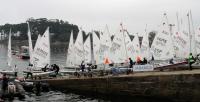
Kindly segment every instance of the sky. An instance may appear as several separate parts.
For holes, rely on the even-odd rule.
[[[70,23],[77,25],[87,32],[94,30],[98,30],[103,31],[106,25],[108,25],[111,34],[119,32],[121,21],[124,26],[131,34],[140,33],[144,33],[145,27],[149,31],[153,30],[157,30],[159,24],[161,24],[162,18],[164,13],[167,13],[168,19],[170,23],[174,24],[176,20],[176,14],[178,11],[179,17],[183,18],[183,22],[187,22],[186,18],[188,17],[186,15],[190,9],[191,10],[194,24],[194,28],[200,25],[200,0],[1,0],[0,13],[0,25],[7,23],[14,24],[25,22],[29,17],[38,18],[61,19]]]

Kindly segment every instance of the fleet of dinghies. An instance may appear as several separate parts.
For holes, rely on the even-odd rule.
[[[68,53],[67,54],[70,60],[72,61],[66,63],[66,65],[70,65],[70,63],[75,63],[71,60],[75,60],[69,55],[81,55],[76,63],[77,65],[80,65],[81,61],[87,61],[87,64],[88,63],[95,62],[93,63],[97,65],[104,64],[111,64],[126,63],[128,62],[128,58],[132,58],[133,61],[136,61],[137,58],[140,57],[140,59],[146,58],[149,61],[152,57],[157,61],[165,61],[166,65],[169,65],[169,60],[173,58],[174,59],[183,59],[178,62],[184,61],[188,56],[191,51],[195,56],[200,49],[199,44],[200,31],[198,28],[197,32],[194,32],[193,27],[191,13],[189,13],[188,16],[188,21],[185,27],[183,24],[177,24],[173,33],[171,29],[168,22],[167,15],[165,14],[157,32],[150,49],[149,43],[149,39],[147,30],[145,29],[143,36],[142,44],[140,46],[139,41],[138,33],[134,34],[134,39],[131,41],[130,37],[127,31],[123,28],[122,24],[120,24],[121,28],[115,35],[114,33],[114,37],[111,41],[111,37],[107,25],[105,32],[98,32],[100,33],[99,38],[95,32],[92,33],[92,36],[93,42],[89,47],[85,47],[85,44],[88,45],[87,39],[84,45],[79,44],[77,48],[73,50],[74,54],[71,54],[71,49],[68,49]],[[82,42],[82,38],[79,37],[83,35],[80,31],[76,41],[74,45],[74,47],[77,47],[77,42]],[[71,42],[72,36],[70,39],[70,43],[69,48],[73,47],[73,45]],[[89,55],[93,54],[93,58],[91,56],[87,57],[85,56],[88,56],[88,52],[90,53]],[[92,46],[93,50],[90,50]],[[88,62],[88,58],[91,60]],[[85,50],[87,53],[84,53]],[[92,59],[95,61],[91,61]],[[84,52],[81,54],[79,53]]]
[[[113,38],[111,40],[111,35],[109,31],[108,26],[106,26],[104,32],[99,32],[98,36],[94,31],[88,35],[85,41],[83,39],[83,33],[80,28],[77,38],[74,42],[73,31],[71,31],[70,41],[69,42],[67,54],[66,65],[68,67],[75,68],[79,67],[82,62],[83,61],[88,64],[102,65],[111,64],[118,64],[125,63],[127,66],[130,58],[135,62],[139,57],[141,59],[146,58],[149,62],[153,56],[154,60],[167,61],[173,58],[178,60],[178,58],[183,59],[187,58],[191,52],[195,55],[199,54],[200,50],[200,27],[195,32],[193,24],[191,12],[187,14],[188,22],[181,22],[177,14],[177,20],[175,26],[174,33],[170,28],[166,14],[165,14],[153,41],[153,42],[150,48],[149,41],[149,36],[147,30],[147,26],[144,31],[141,45],[140,46],[138,33],[134,34],[133,40],[131,41],[128,31],[123,27],[122,22],[120,25],[120,29],[115,33]],[[32,44],[30,28],[28,23],[28,35],[30,58],[30,64],[34,64],[33,65],[35,69],[39,69],[44,68],[47,64],[50,65],[50,43],[49,26],[45,32],[42,36],[39,33],[34,49]],[[8,64],[10,67],[11,59],[11,30],[9,35],[8,50]]]

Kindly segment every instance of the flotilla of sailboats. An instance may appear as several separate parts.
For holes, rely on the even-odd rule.
[[[196,34],[194,38],[193,24],[192,25],[191,11],[188,15],[188,20],[190,27],[191,28],[183,28],[183,25],[177,25],[176,27],[180,26],[178,27],[180,28],[175,30],[175,33],[171,31],[170,25],[168,21],[166,13],[165,13],[161,24],[152,44],[150,49],[149,42],[149,40],[148,33],[146,29],[145,30],[141,46],[140,47],[138,34],[135,34],[134,38],[131,42],[131,40],[127,32],[128,31],[123,28],[122,24],[120,24],[121,28],[118,33],[115,34],[113,39],[111,40],[110,34],[108,33],[108,29],[107,27],[107,32],[98,32],[100,33],[100,37],[99,37],[93,32],[92,36],[93,42],[90,46],[92,46],[94,50],[89,50],[91,49],[79,44],[79,48],[84,49],[78,51],[78,48],[74,49],[75,50],[79,52],[72,55],[80,55],[80,52],[87,50],[87,52],[92,51],[94,52],[89,52],[94,54],[94,55],[93,59],[95,60],[90,62],[95,62],[94,64],[100,65],[101,64],[106,64],[103,62],[107,61],[110,65],[110,63],[126,63],[128,59],[128,58],[132,58],[135,62],[138,57],[141,59],[144,58],[148,59],[149,62],[153,56],[155,61],[159,61],[159,63],[165,62],[164,63],[166,64],[160,64],[160,66],[162,66],[169,65],[169,61],[170,59],[174,59],[178,62],[185,62],[185,60],[191,52],[195,55],[196,53],[192,50],[193,48],[197,50],[198,49],[199,50],[197,45],[196,44],[199,44],[197,37],[199,37],[196,32]],[[88,59],[84,59],[87,54],[81,54],[81,60],[76,63],[77,65],[81,63],[81,62],[82,61],[86,61]],[[76,41],[75,43],[79,42],[80,36],[78,36]],[[68,51],[68,56],[70,56],[72,51]],[[73,46],[70,42],[69,46]],[[195,38],[197,39],[195,40],[191,40]],[[196,41],[194,45],[193,41]],[[70,41],[71,42],[71,38]]]
[[[148,34],[147,29],[145,29],[141,45],[140,46],[138,33],[134,34],[134,39],[131,41],[130,37],[127,30],[123,26],[121,22],[120,28],[116,34],[115,34],[113,39],[111,39],[110,33],[107,25],[104,32],[99,32],[99,38],[95,32],[92,32],[92,34],[89,34],[85,42],[83,40],[83,33],[80,28],[76,41],[74,41],[73,32],[71,30],[71,34],[67,54],[66,67],[74,68],[78,68],[82,61],[88,64],[103,65],[104,69],[107,64],[114,64],[118,65],[122,63],[125,63],[126,68],[128,64],[128,60],[130,57],[133,61],[137,61],[138,58],[142,59],[145,58],[150,61],[152,57],[156,60],[165,61],[165,62],[172,58],[177,59],[179,58],[184,59],[190,54],[188,53],[194,53],[194,55],[198,54],[200,50],[200,28],[195,32],[193,25],[191,12],[187,14],[188,20],[188,24],[184,25],[182,23],[180,24],[178,16],[177,17],[177,24],[174,32],[171,31],[168,21],[166,13],[164,15],[162,22],[150,48],[149,42],[149,38]],[[33,64],[34,68],[38,70],[45,67],[46,65],[50,65],[50,43],[49,26],[43,35],[39,35],[34,48],[33,49],[32,42],[30,28],[28,23],[28,36],[29,46],[30,60],[30,64]],[[9,35],[8,50],[8,64],[10,67],[11,58],[12,60],[11,53],[11,30]]]

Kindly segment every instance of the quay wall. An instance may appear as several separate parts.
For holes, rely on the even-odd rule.
[[[134,96],[156,97],[169,99],[174,101],[191,102],[198,102],[200,99],[200,74],[194,74],[190,73],[192,74],[179,74],[159,75],[135,76],[133,75],[126,76],[108,77],[90,78],[70,79],[56,79],[46,80],[50,85],[50,86],[58,88],[61,90],[75,90],[81,92],[96,94],[115,95],[123,95],[132,97],[133,96]]]

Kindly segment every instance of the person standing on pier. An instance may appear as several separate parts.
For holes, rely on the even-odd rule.
[[[133,62],[133,61],[130,57],[129,60],[129,68],[132,68],[134,63]]]
[[[189,70],[192,70],[192,64],[195,63],[195,60],[191,52],[188,59],[189,66]]]
[[[16,65],[15,64],[14,71],[14,76],[17,77],[18,69]]]
[[[55,69],[54,67],[56,75],[58,75],[58,73],[60,69],[58,65],[56,64],[54,64]]]
[[[82,60],[81,67],[82,72],[84,72],[85,66],[84,60],[83,62]]]
[[[148,63],[147,59],[144,57],[142,63],[144,65]]]

